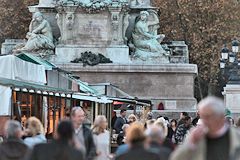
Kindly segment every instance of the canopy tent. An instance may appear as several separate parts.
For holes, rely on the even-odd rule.
[[[92,87],[90,86],[86,83],[80,80],[75,78],[70,75],[69,75],[73,81],[74,81],[79,85],[80,89],[80,91],[87,93],[93,94],[94,95],[98,95],[96,96],[100,95],[98,91]]]
[[[6,86],[1,86],[0,84],[0,100],[1,104],[0,109],[0,115],[9,115],[10,112],[11,100],[12,91],[10,87]]]
[[[125,102],[126,103],[139,105],[144,106],[149,106],[150,107],[151,106],[151,102],[149,100],[149,103],[144,102],[140,102],[142,101],[137,99],[124,98],[120,98],[110,97],[107,99],[112,100],[115,102],[113,103],[118,102],[118,103],[121,102]]]
[[[27,62],[13,55],[3,55],[5,56],[0,56],[0,77],[2,77],[15,80],[20,80],[24,81],[37,83],[44,84],[46,83],[46,75],[44,66],[38,65],[33,63]]]
[[[18,91],[34,93],[40,94],[53,96],[66,97],[71,98],[73,92],[70,90],[66,90],[59,88],[50,87],[45,85],[38,85],[40,84],[26,82],[3,78],[0,77],[0,100],[1,104],[0,109],[0,115],[11,115],[11,110],[10,112],[11,104],[12,92],[13,90]]]
[[[95,96],[93,95],[78,93],[74,93],[72,97],[72,98],[81,100],[85,100],[94,102],[106,104],[114,102],[113,101],[104,96],[100,97]]]
[[[129,98],[133,99],[135,97],[130,96],[130,95],[119,88],[110,83],[98,83],[96,84],[90,84],[91,88],[95,89],[98,93],[98,94],[103,95],[105,95],[111,97],[120,97]]]
[[[25,61],[40,65],[44,66],[45,68],[45,70],[50,70],[58,68],[57,66],[48,61],[43,59],[40,57],[36,56],[32,54],[26,53],[22,53],[18,55],[16,55],[16,56],[21,59]]]

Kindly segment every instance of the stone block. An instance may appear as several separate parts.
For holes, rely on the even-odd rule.
[[[110,83],[118,87],[125,92],[134,97],[137,97],[143,99],[151,99],[156,109],[161,100],[163,103],[171,101],[176,101],[176,109],[182,110],[195,109],[196,101],[194,97],[194,79],[197,73],[197,66],[192,64],[167,64],[151,65],[129,64],[102,64],[95,66],[88,66],[84,67],[80,64],[63,64],[58,64],[58,66],[77,75],[84,81],[88,82],[89,84],[102,83]],[[165,109],[172,109],[173,106],[168,106],[170,107]]]
[[[130,63],[129,55],[129,50],[127,46],[112,46],[108,47],[100,46],[99,47],[95,46],[90,46],[84,45],[86,46],[70,45],[64,46],[58,45],[60,46],[57,46],[55,51],[56,55],[53,56],[49,59],[55,63],[68,63],[72,61],[77,58],[80,58],[82,53],[86,51],[90,51],[93,53],[97,54],[99,53],[110,59],[114,63],[126,63],[126,64]]]
[[[4,43],[2,43],[1,52],[1,54],[11,54],[11,53],[13,49],[16,45],[25,43],[25,41],[21,39],[6,39]]]
[[[225,88],[224,86],[224,93],[223,91],[225,105],[228,109],[229,108],[232,113],[240,113],[240,105],[239,107],[240,101],[240,85],[236,84],[232,85],[228,85],[228,83]]]

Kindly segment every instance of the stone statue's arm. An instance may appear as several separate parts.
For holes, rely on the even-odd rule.
[[[29,28],[29,32],[32,32],[33,30],[33,24],[35,20],[33,18],[32,21],[30,23]]]
[[[37,33],[44,29],[47,23],[46,19],[45,21],[44,19],[43,22],[36,28],[31,32],[33,33]]]
[[[151,34],[144,31],[143,28],[139,27],[135,28],[139,31],[139,33],[147,37],[152,39],[153,38],[157,38],[155,36]]]

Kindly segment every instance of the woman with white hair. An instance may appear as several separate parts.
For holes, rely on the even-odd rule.
[[[97,153],[97,158],[96,156],[95,160],[109,160],[110,153],[109,149],[110,143],[110,135],[109,131],[106,130],[108,124],[107,121],[106,117],[102,115],[100,115],[96,117],[94,123],[92,130],[93,132],[93,136],[96,147]]]

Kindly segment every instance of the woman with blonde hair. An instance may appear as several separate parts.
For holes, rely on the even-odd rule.
[[[26,129],[25,130],[26,134],[28,137],[24,139],[24,142],[28,147],[33,148],[34,145],[41,143],[46,143],[46,140],[43,126],[39,119],[35,117],[30,117],[27,121],[26,125]]]
[[[110,158],[110,153],[109,149],[110,143],[110,135],[109,131],[106,130],[108,124],[107,121],[106,117],[104,115],[100,115],[95,118],[94,124],[92,128],[93,136],[96,147],[97,153],[97,158],[96,156],[95,160],[109,160]]]
[[[133,114],[130,114],[128,117],[128,123],[131,124],[137,121],[137,117]]]

